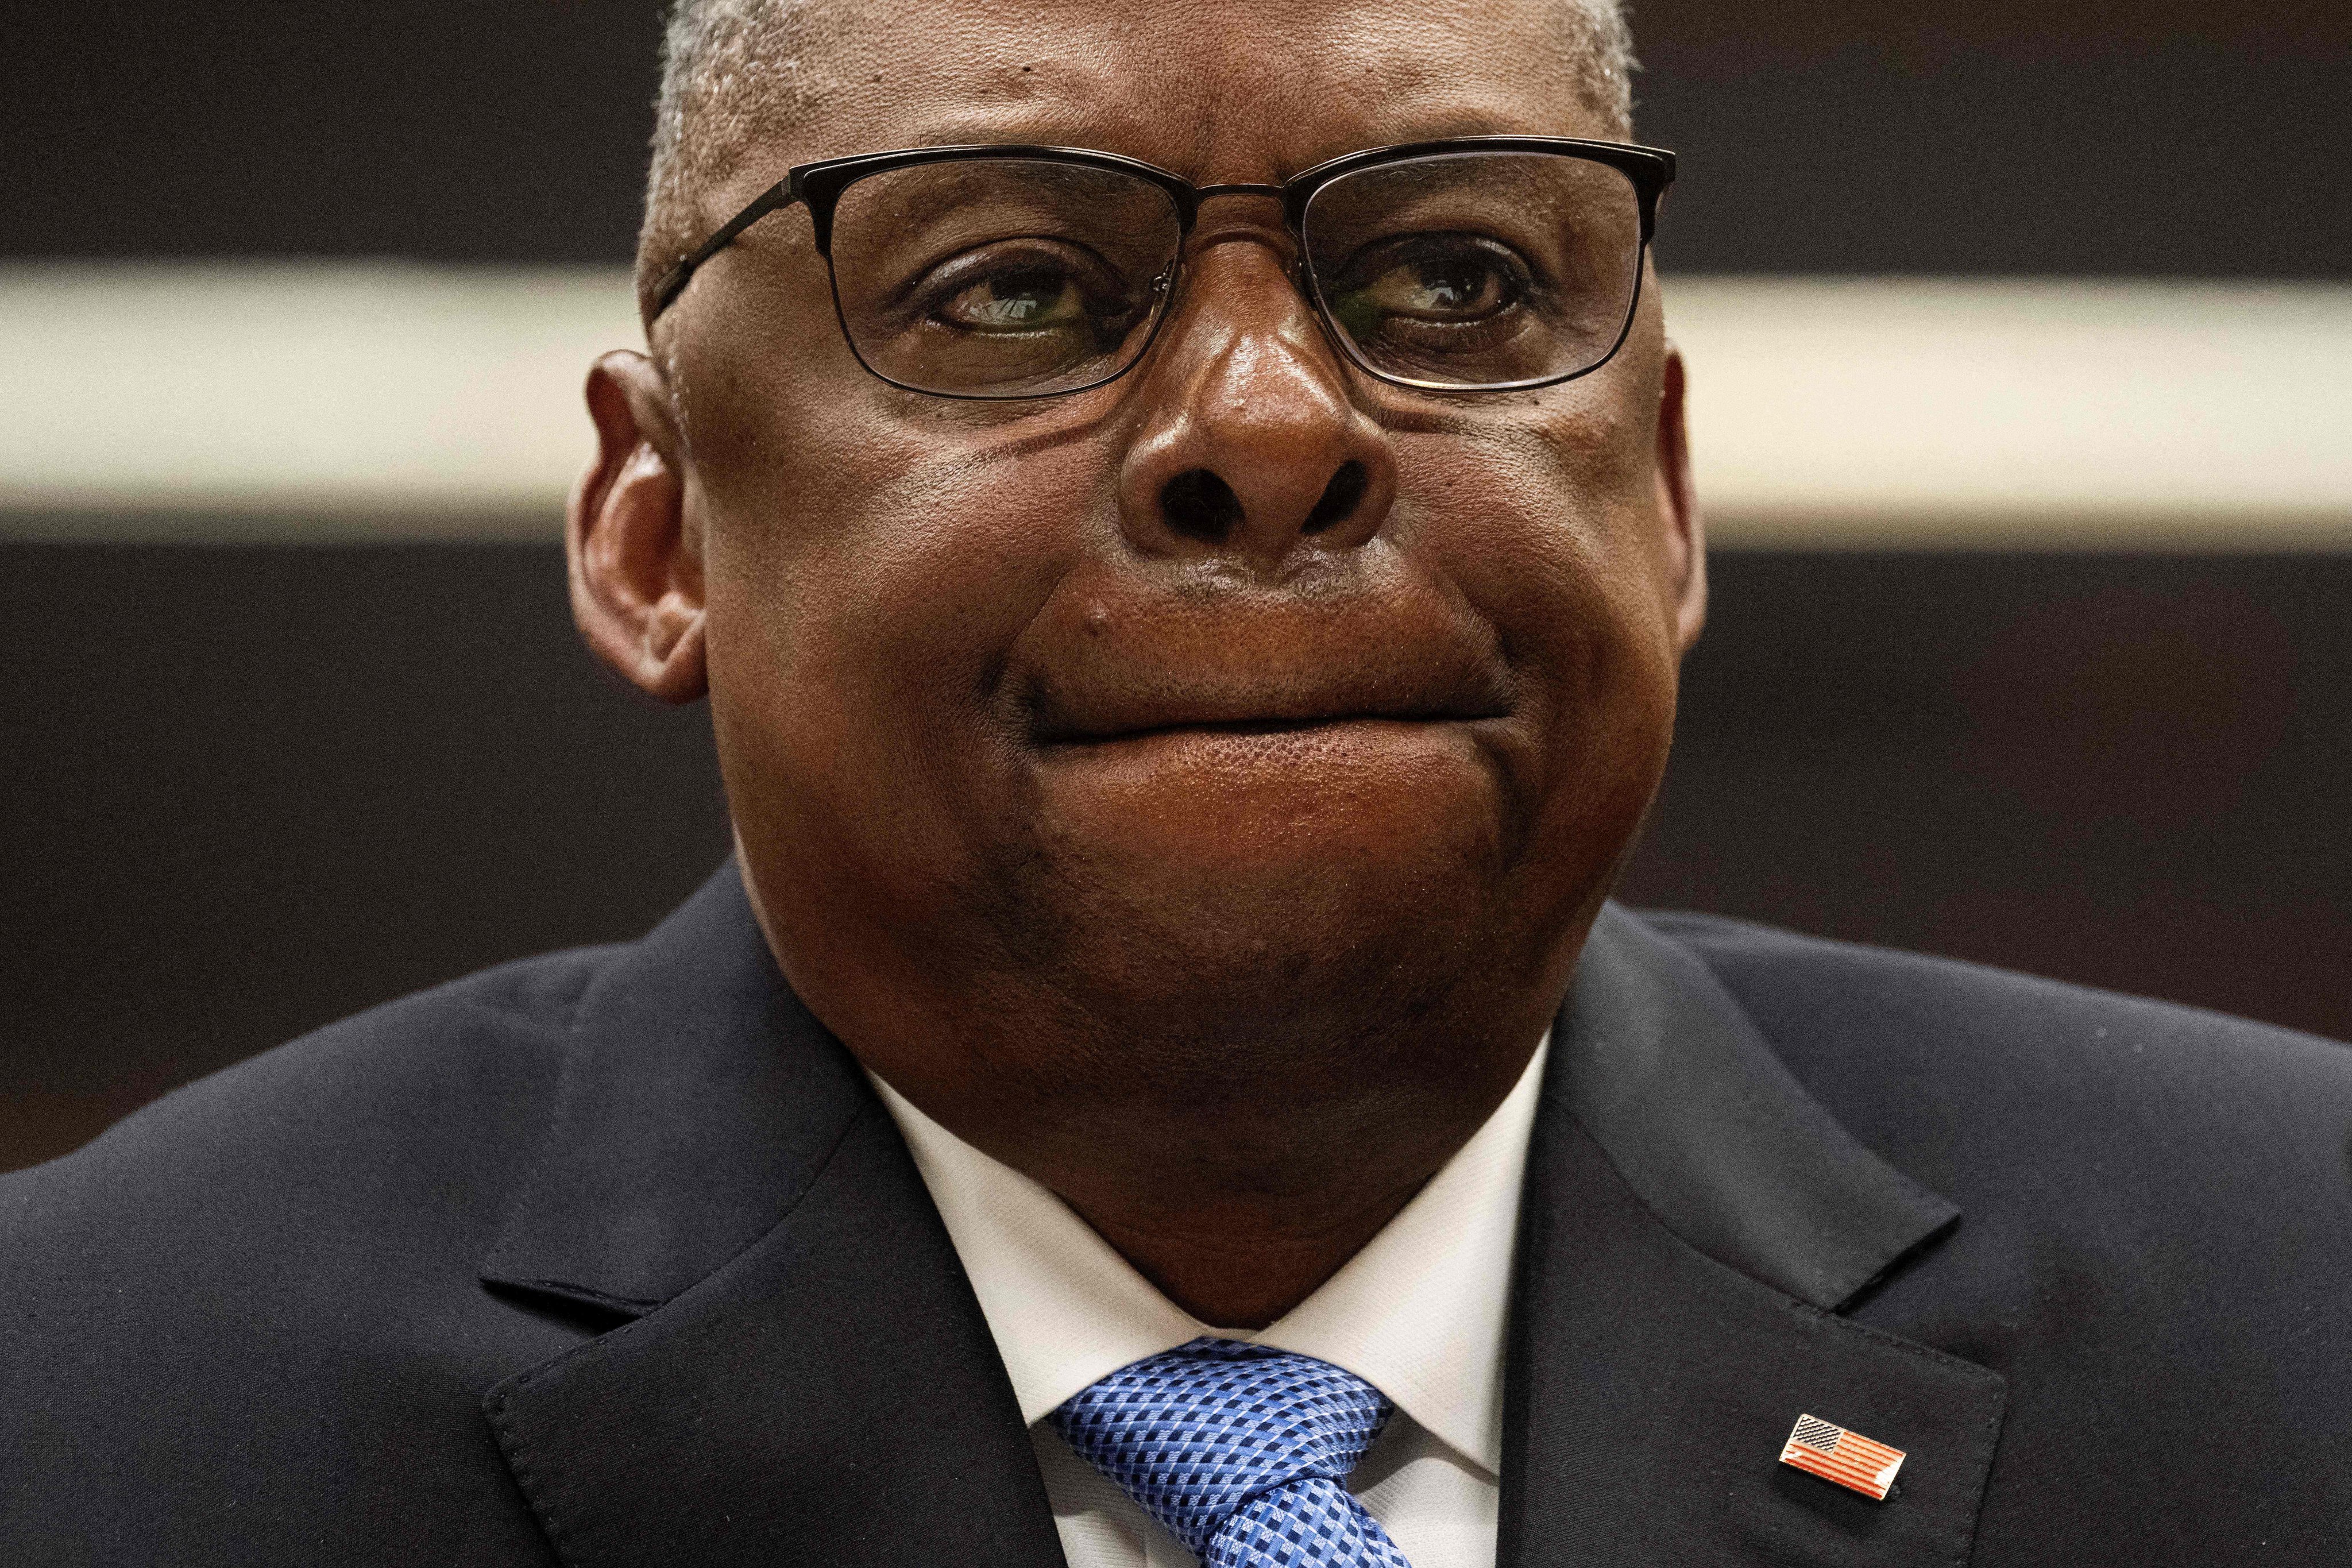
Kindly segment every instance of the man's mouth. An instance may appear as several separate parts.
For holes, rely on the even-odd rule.
[[[1284,592],[1170,593],[1152,584],[1097,580],[1056,597],[1024,636],[1000,688],[1012,730],[1040,750],[1097,748],[1163,737],[1211,744],[1346,732],[1372,743],[1513,715],[1517,683],[1493,630],[1456,597],[1400,573],[1382,591],[1304,595]]]
[[[1039,747],[1090,746],[1169,735],[1244,740],[1365,727],[1402,730],[1506,718],[1512,711],[1510,680],[1500,662],[1465,647],[1403,649],[1367,643],[1360,657],[1343,664],[1299,659],[1269,668],[1261,659],[1243,658],[1167,658],[1147,647],[1078,661],[1027,685],[1028,738]]]
[[[1355,726],[1408,727],[1506,718],[1509,712],[1507,704],[1412,706],[1384,709],[1360,707],[1325,710],[1264,712],[1236,716],[1214,711],[1135,712],[1117,719],[1103,713],[1084,721],[1039,713],[1031,726],[1032,738],[1042,747],[1076,747],[1190,735],[1246,739],[1307,735]]]

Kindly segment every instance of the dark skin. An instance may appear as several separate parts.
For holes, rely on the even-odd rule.
[[[1619,355],[1596,374],[1532,394],[1439,396],[1384,386],[1345,364],[1287,279],[1288,242],[1273,203],[1214,201],[1192,240],[1176,311],[1146,360],[1120,382],[1076,396],[1005,405],[958,404],[895,390],[861,369],[840,339],[803,211],[772,216],[706,269],[653,331],[655,356],[607,355],[587,384],[600,449],[573,496],[569,528],[574,612],[589,645],[623,677],[665,701],[709,697],[747,887],[783,973],[860,1060],[952,1131],[1054,1190],[1176,1303],[1216,1326],[1262,1327],[1301,1300],[1374,1235],[1494,1110],[1538,1046],[1662,774],[1679,665],[1703,620],[1704,563],[1684,437],[1682,366],[1665,342],[1654,289]],[[1575,93],[1561,9],[1539,0],[1449,10],[1401,0],[1307,7],[1255,0],[1197,8],[896,0],[857,7],[856,30],[803,40],[797,79],[814,105],[785,120],[753,104],[708,129],[741,143],[697,200],[713,226],[798,161],[947,141],[1043,141],[1125,153],[1205,182],[1270,182],[1349,149],[1465,132],[1622,135]],[[1210,535],[1171,509],[1169,480],[1205,468],[1232,486],[1243,518]],[[1370,481],[1339,521],[1306,526],[1336,471],[1355,462]]]

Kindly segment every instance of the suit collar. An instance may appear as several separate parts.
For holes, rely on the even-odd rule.
[[[1990,1371],[1834,1315],[1874,1281],[1924,1257],[1958,1214],[1856,1143],[1794,1081],[1737,1005],[1694,955],[1614,909],[1596,926],[1562,1018],[1524,1192],[1506,1409],[1498,1568],[1575,1563],[1965,1563],[2004,1407],[2004,1381]],[[1814,1414],[1907,1451],[1895,1496],[1875,1504],[1776,1462],[1799,1415]]]
[[[774,1226],[808,1187],[853,1121],[875,1101],[853,1058],[793,995],[776,967],[731,863],[646,937],[605,966],[583,996],[549,1136],[538,1163],[482,1272],[486,1281],[515,1292],[557,1299],[631,1318],[669,1300],[737,1256]]]
[[[574,1568],[683,1563],[711,1568],[803,1560],[844,1568],[947,1562],[994,1568],[1058,1568],[1062,1556],[1029,1437],[981,1311],[903,1142],[847,1052],[792,994],[776,969],[731,865],[590,987],[546,1149],[482,1275],[495,1289],[621,1325],[494,1386],[483,1405],[511,1472],[563,1562]]]
[[[1569,1043],[1553,1065],[1548,1097],[1583,1127],[1627,1186],[1669,1230],[1706,1256],[1820,1310],[1834,1311],[1958,1220],[1958,1210],[1866,1151],[1799,1085],[1729,994],[1694,954],[1611,905],[1590,937],[1556,1037]]]
[[[728,1264],[652,1312],[493,1386],[483,1405],[509,1467],[562,1561],[572,1568],[637,1568],[660,1563],[739,1568],[788,1562],[850,1568],[950,1563],[982,1568],[1061,1568],[1059,1542],[1030,1438],[979,1310],[898,1136],[877,1106],[859,1111],[783,1217]]]

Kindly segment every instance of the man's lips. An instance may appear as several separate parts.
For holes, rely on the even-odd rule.
[[[1001,688],[1013,728],[1034,746],[1073,748],[1162,735],[1250,737],[1354,725],[1391,731],[1502,718],[1515,711],[1513,679],[1492,626],[1456,595],[1392,563],[1382,576],[1363,567],[1317,592],[1181,580],[1173,587],[1137,574],[1089,574],[1065,584],[1015,646]]]
[[[1293,701],[1271,712],[1249,699],[1228,703],[1191,702],[1170,705],[1149,700],[1101,705],[1087,715],[1038,713],[1032,724],[1032,738],[1041,745],[1086,745],[1194,731],[1241,738],[1292,733],[1353,723],[1436,723],[1506,717],[1509,710],[1502,705],[1406,703],[1388,706],[1344,706]]]
[[[1510,682],[1499,661],[1458,641],[1433,647],[1427,639],[1373,639],[1334,647],[1325,638],[1276,650],[1239,641],[1213,648],[1185,638],[1175,647],[1151,637],[1108,647],[1097,644],[1026,684],[1027,734],[1039,745],[1081,745],[1177,732],[1269,734],[1368,721],[1404,724],[1472,721],[1507,717],[1512,710]]]

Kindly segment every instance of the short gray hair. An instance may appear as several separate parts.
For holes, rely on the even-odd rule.
[[[697,207],[696,193],[724,174],[734,150],[750,132],[794,123],[814,104],[822,90],[803,68],[803,58],[817,42],[823,0],[674,0],[666,28],[636,279],[642,305],[661,276],[698,242],[705,217]],[[1620,134],[1630,134],[1633,106],[1631,77],[1638,68],[1622,0],[1555,0],[1581,35],[1579,89],[1587,104]]]

